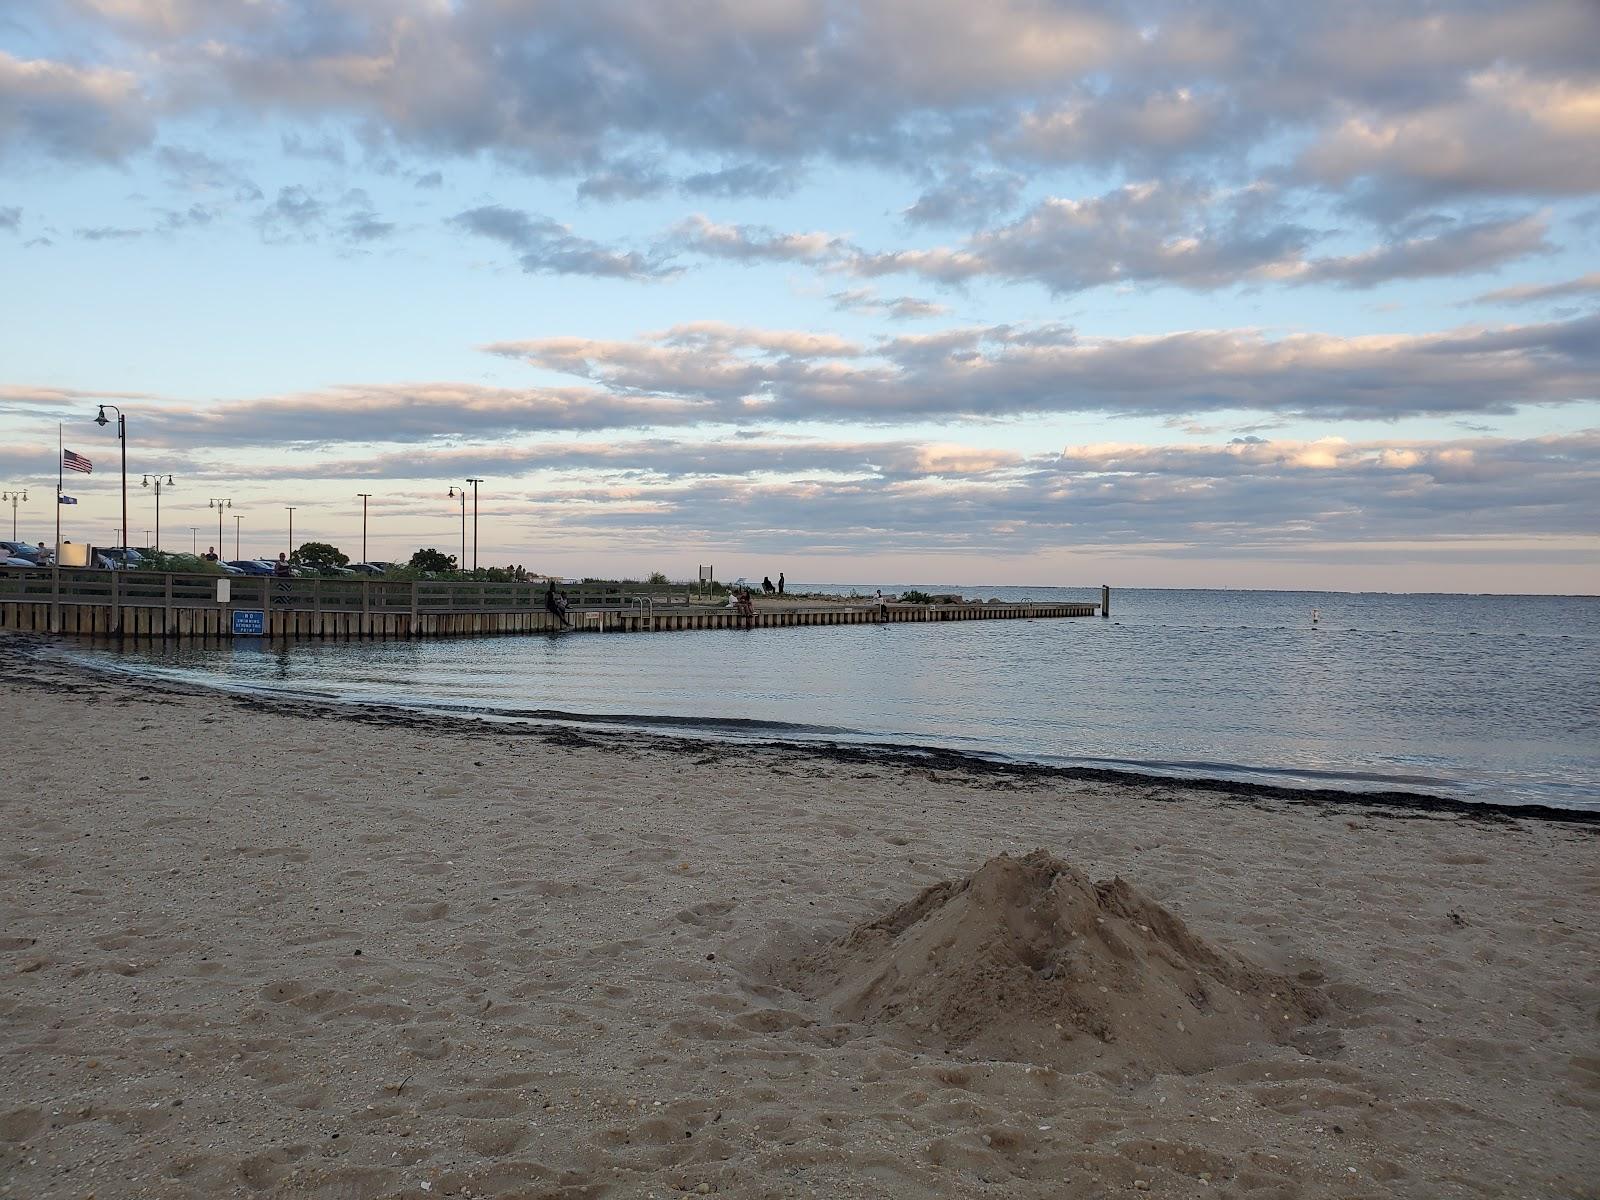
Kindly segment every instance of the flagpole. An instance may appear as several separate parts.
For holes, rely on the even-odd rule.
[[[64,436],[62,423],[58,423],[58,480],[56,512],[56,534],[54,552],[54,561],[59,567],[60,559],[61,533],[61,498],[64,488]]]

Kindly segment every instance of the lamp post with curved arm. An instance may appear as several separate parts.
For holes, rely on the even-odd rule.
[[[13,509],[13,540],[17,540],[17,508],[19,503],[27,501],[28,497],[26,489],[14,489],[4,492],[0,492],[0,502],[9,501]]]
[[[449,497],[454,498],[459,497],[461,520],[461,555],[457,566],[462,570],[466,570],[466,515],[465,511],[466,499],[466,488],[457,489],[452,485],[448,492]]]
[[[128,546],[127,487],[127,449],[125,416],[120,407],[114,404],[100,404],[95,423],[103,428],[110,422],[105,413],[108,408],[116,412],[117,435],[121,445],[121,496],[122,500],[121,545],[125,550]]]
[[[470,477],[465,481],[471,484],[473,489],[473,559],[472,568],[475,573],[478,567],[478,485],[485,480],[481,478]]]
[[[208,502],[208,508],[213,508],[217,510],[218,528],[218,541],[215,549],[219,560],[223,551],[223,510],[232,507],[231,498],[211,498]]]
[[[175,484],[172,474],[166,474],[164,478],[161,474],[144,474],[142,481],[142,486],[154,489],[155,509],[154,548],[157,554],[161,554],[160,515],[160,506],[161,494],[164,486],[170,488]]]
[[[367,539],[368,515],[368,502],[373,494],[369,493],[361,493],[357,494],[363,501],[362,546],[361,562],[365,564],[369,562],[368,556]]]

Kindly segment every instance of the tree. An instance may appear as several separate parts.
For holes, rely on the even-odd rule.
[[[669,579],[664,572],[656,571],[649,576],[648,583],[652,585],[665,585],[669,583]]]
[[[410,560],[410,566],[420,571],[433,572],[453,571],[456,567],[456,558],[452,555],[448,556],[434,548],[424,548],[415,552]]]
[[[349,557],[330,544],[318,542],[305,542],[291,555],[296,562],[319,570],[335,566],[341,567],[349,565]]]

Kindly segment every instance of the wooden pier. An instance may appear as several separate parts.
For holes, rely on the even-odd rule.
[[[57,568],[0,568],[0,629],[83,636],[152,639],[209,639],[247,637],[299,640],[403,639],[557,632],[564,627],[544,606],[545,584],[462,581],[249,577]],[[577,585],[568,587],[570,630],[576,632],[644,632],[1094,616],[1107,601],[1051,604],[962,602],[932,604],[864,601],[755,603],[753,614],[742,614],[732,603],[681,588],[629,589]]]

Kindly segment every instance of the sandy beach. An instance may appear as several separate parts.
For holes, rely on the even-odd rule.
[[[22,638],[0,639],[0,728],[4,729],[0,1195],[34,1198],[751,1196],[1586,1197],[1600,1196],[1600,825],[1066,775],[474,722],[150,686],[36,658]]]

